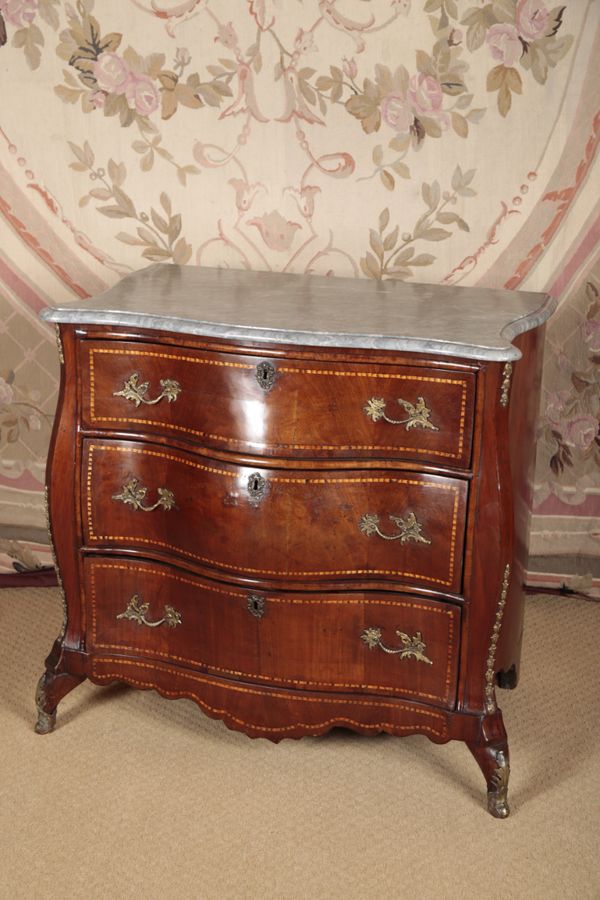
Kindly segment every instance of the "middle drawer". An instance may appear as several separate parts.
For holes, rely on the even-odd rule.
[[[85,543],[90,547],[132,547],[178,555],[206,566],[247,577],[320,581],[375,577],[460,592],[468,483],[462,479],[388,470],[349,471],[258,468],[230,464],[140,442],[88,439],[83,444],[83,518]]]

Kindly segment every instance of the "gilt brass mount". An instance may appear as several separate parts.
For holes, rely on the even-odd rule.
[[[359,530],[364,534],[368,536],[375,534],[385,540],[400,540],[401,545],[411,541],[427,544],[431,544],[430,540],[423,536],[422,531],[422,524],[418,522],[414,513],[410,511],[405,518],[399,516],[389,515],[388,517],[400,530],[398,534],[388,535],[382,532],[379,527],[379,517],[375,514],[366,514],[361,517],[359,524]]]
[[[368,627],[361,633],[361,639],[367,646],[371,650],[378,647],[386,653],[390,654],[399,655],[400,659],[406,659],[413,658],[418,661],[431,665],[434,663],[425,655],[426,644],[423,642],[421,632],[416,632],[414,636],[412,637],[400,630],[396,630],[396,635],[400,638],[401,646],[397,648],[392,648],[385,645],[381,640],[382,634],[382,629],[378,627]]]
[[[173,628],[182,623],[181,614],[169,605],[164,605],[164,611],[163,618],[154,622],[150,621],[145,617],[149,610],[149,603],[141,601],[139,595],[134,594],[129,601],[125,610],[116,616],[116,620],[126,619],[151,628],[155,628],[165,623],[169,628]]]
[[[144,512],[151,512],[158,508],[162,508],[168,511],[175,507],[175,497],[172,491],[167,488],[161,487],[157,489],[158,499],[153,505],[145,506],[143,503],[148,491],[147,487],[143,486],[137,478],[133,477],[124,484],[120,492],[112,495],[112,499],[123,503],[130,506],[135,510],[140,510]]]
[[[164,379],[160,380],[161,392],[158,396],[151,400],[146,398],[146,393],[150,386],[149,382],[139,382],[140,377],[139,373],[133,373],[126,380],[123,387],[120,391],[113,392],[113,396],[121,397],[132,402],[137,409],[143,403],[147,405],[154,405],[158,403],[163,399],[170,403],[175,401],[181,391],[181,386],[176,380],[170,379]]]
[[[488,810],[495,818],[504,818],[508,817],[510,810],[507,797],[510,772],[510,766],[507,756],[503,750],[496,750],[494,753],[496,763],[496,767],[491,777],[487,794]]]
[[[387,416],[385,411],[386,401],[382,398],[371,397],[362,409],[374,423],[382,419],[391,425],[404,425],[407,431],[417,427],[438,432],[439,428],[430,421],[431,412],[423,397],[418,397],[416,404],[397,397],[397,402],[408,414],[407,418],[396,420]]]

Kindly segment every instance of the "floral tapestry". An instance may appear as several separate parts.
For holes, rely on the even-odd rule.
[[[564,553],[564,532],[571,534],[568,553],[600,554],[600,252],[600,205],[598,147],[600,136],[600,4],[591,0],[483,0],[5,0],[0,0],[0,526],[4,531],[43,527],[43,473],[57,394],[58,368],[53,332],[36,317],[45,303],[79,300],[107,288],[125,274],[155,262],[547,291],[559,297],[560,307],[547,329],[532,540],[536,554]]]

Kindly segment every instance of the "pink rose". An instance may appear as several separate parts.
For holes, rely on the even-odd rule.
[[[137,112],[140,116],[148,116],[158,108],[159,102],[159,96],[156,88],[149,77],[134,75],[132,72],[125,88],[125,94],[129,107]]]
[[[563,415],[566,403],[570,400],[571,392],[567,390],[563,390],[553,392],[549,394],[548,401],[545,412],[546,419],[552,424],[558,426]]]
[[[600,319],[590,319],[585,322],[583,327],[585,336],[585,341],[589,344],[589,348],[592,353],[600,353]]]
[[[594,416],[587,415],[575,418],[567,422],[563,430],[563,436],[566,444],[577,448],[581,450],[586,450],[590,448],[595,439],[598,434],[599,426],[598,420]]]
[[[124,94],[130,75],[129,68],[122,58],[115,53],[111,52],[103,52],[95,62],[93,68],[93,74],[96,79],[99,90],[108,93]]]
[[[539,0],[519,0],[516,9],[516,25],[519,35],[528,43],[544,36],[547,28],[550,14],[545,5]]]
[[[513,24],[496,24],[490,27],[486,36],[486,42],[490,50],[493,59],[507,67],[512,67],[522,55],[523,49],[517,30]]]
[[[9,405],[13,401],[14,397],[14,393],[11,385],[7,383],[5,379],[0,376],[0,405]]]
[[[7,22],[16,27],[20,28],[32,24],[36,16],[38,5],[38,0],[0,0],[0,11]]]
[[[302,227],[300,224],[290,221],[286,221],[278,211],[274,210],[268,214],[250,220],[248,224],[257,227],[266,245],[271,249],[279,251],[289,250],[296,230]]]
[[[431,76],[421,73],[414,75],[410,78],[409,96],[416,114],[434,118],[440,114],[442,105],[443,97],[442,89],[440,84],[436,79]]]
[[[414,120],[414,112],[407,98],[403,97],[399,94],[388,94],[383,100],[381,104],[381,111],[382,119],[392,128],[398,132],[408,132]]]

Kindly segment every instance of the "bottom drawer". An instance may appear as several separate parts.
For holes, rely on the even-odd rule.
[[[451,604],[386,592],[261,592],[206,579],[163,564],[90,556],[85,561],[85,587],[89,617],[88,650],[114,650],[129,655],[159,658],[222,676],[301,689],[403,696],[451,708],[455,703],[460,632],[460,608]]]

